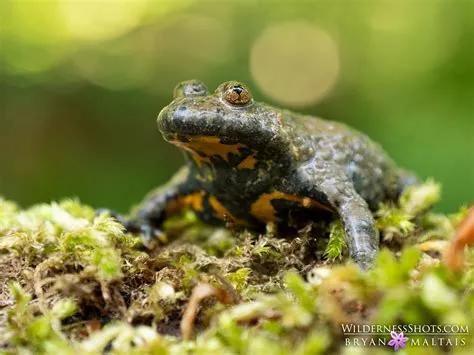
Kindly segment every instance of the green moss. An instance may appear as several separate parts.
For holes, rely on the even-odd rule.
[[[338,258],[341,257],[346,244],[344,230],[342,224],[340,220],[336,220],[331,223],[329,227],[329,240],[325,252],[327,258],[333,261]]]
[[[271,228],[263,235],[211,228],[202,224],[189,212],[166,223],[169,243],[149,252],[144,252],[139,238],[123,232],[122,226],[106,215],[95,216],[93,209],[74,200],[39,205],[23,210],[11,202],[0,199],[0,302],[2,306],[0,321],[0,347],[9,352],[44,354],[48,353],[115,354],[268,354],[321,354],[329,352],[344,353],[357,349],[345,347],[340,323],[387,324],[447,324],[474,325],[474,252],[468,251],[468,264],[463,274],[454,274],[439,262],[439,249],[420,248],[420,243],[449,240],[467,211],[466,207],[450,216],[429,212],[429,206],[439,198],[439,185],[430,181],[423,185],[411,188],[396,204],[382,204],[374,216],[384,242],[374,268],[365,274],[347,260],[344,231],[338,219],[328,225],[312,223],[290,236],[281,237]],[[233,305],[221,304],[212,297],[203,302],[195,323],[195,338],[190,341],[181,341],[179,323],[194,288],[199,283],[209,283],[221,293],[241,301]],[[423,348],[406,348],[407,353],[417,353]],[[463,348],[474,350],[472,342]]]
[[[248,278],[252,270],[249,268],[240,268],[234,272],[226,274],[225,276],[226,278],[232,285],[237,291],[242,292],[247,284]]]
[[[25,292],[17,282],[10,285],[10,291],[14,299],[15,303],[8,313],[7,340],[19,350],[28,350],[38,354],[48,354],[53,353],[70,354],[74,353],[65,335],[61,331],[61,321],[66,318],[72,315],[77,311],[75,303],[69,299],[63,299],[56,302],[51,309],[39,316],[33,316],[33,308],[30,303],[32,296]]]

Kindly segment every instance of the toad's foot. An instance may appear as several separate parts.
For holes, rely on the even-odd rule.
[[[157,245],[161,243],[165,243],[167,240],[165,233],[159,228],[157,228],[143,221],[134,220],[130,220],[125,217],[117,212],[106,209],[96,209],[96,215],[100,215],[105,213],[115,219],[124,226],[125,230],[129,233],[141,236],[143,245],[148,249],[154,249]]]

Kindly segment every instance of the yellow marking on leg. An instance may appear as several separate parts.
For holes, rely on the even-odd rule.
[[[327,210],[332,212],[332,209],[308,197],[303,197],[278,191],[274,191],[274,192],[262,194],[251,206],[251,214],[262,222],[266,222],[279,221],[276,215],[276,211],[271,202],[274,200],[283,200],[295,202],[300,203],[303,207],[308,208],[315,208]]]
[[[215,196],[211,195],[209,198],[209,203],[214,212],[215,217],[224,221],[229,220],[237,224],[244,225],[248,225],[245,221],[235,217],[224,206]]]
[[[203,212],[203,200],[204,194],[203,190],[198,192],[192,193],[187,195],[179,196],[175,199],[169,201],[165,211],[167,216],[175,214],[185,207],[191,207],[194,211]]]

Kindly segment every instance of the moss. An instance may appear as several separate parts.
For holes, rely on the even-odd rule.
[[[329,226],[329,240],[325,252],[325,254],[328,259],[333,261],[338,258],[342,256],[343,250],[346,245],[345,238],[344,230],[342,224],[340,220],[337,220],[332,222]]]
[[[346,353],[355,349],[345,346],[340,323],[384,324],[449,324],[474,326],[474,252],[468,251],[468,262],[462,274],[451,271],[440,262],[440,254],[468,210],[464,207],[451,216],[430,212],[429,208],[439,197],[439,184],[430,181],[407,191],[397,204],[382,204],[374,214],[383,242],[375,267],[365,274],[347,260],[344,231],[339,220],[328,223],[311,223],[291,235],[280,236],[271,225],[264,234],[259,235],[246,231],[232,231],[204,226],[189,211],[165,224],[168,242],[146,253],[138,237],[125,233],[121,225],[107,215],[95,216],[93,209],[74,200],[39,205],[23,210],[13,203],[0,198],[0,348],[7,352],[33,353],[136,354],[231,354],[240,353],[263,354],[320,354],[330,352]],[[194,338],[187,341],[181,339],[180,321],[196,286],[210,284],[215,295],[202,300],[197,318],[192,320]],[[422,348],[406,348],[407,353],[417,353]],[[474,349],[472,342],[463,348],[468,353]],[[381,353],[384,348],[370,348]]]

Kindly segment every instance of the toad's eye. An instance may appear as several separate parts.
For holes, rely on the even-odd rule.
[[[239,83],[233,82],[234,83],[229,83],[224,86],[223,97],[225,101],[232,105],[239,106],[243,106],[248,104],[253,100],[249,91],[246,87]]]

